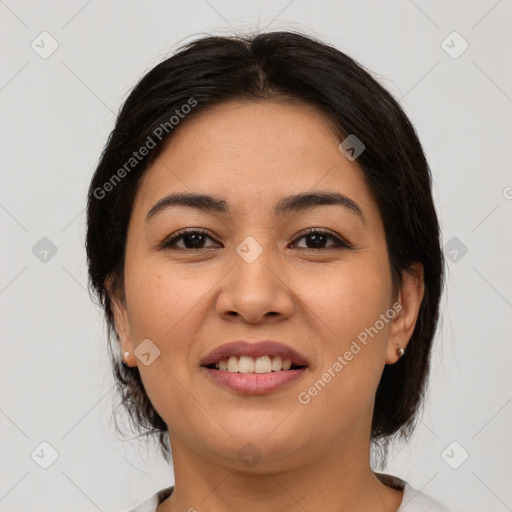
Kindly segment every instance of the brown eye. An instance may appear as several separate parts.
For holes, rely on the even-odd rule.
[[[307,239],[305,250],[324,250],[336,248],[351,248],[350,244],[330,232],[324,230],[312,229],[295,240]],[[333,244],[326,247],[328,240],[332,240]]]
[[[350,244],[341,238],[328,231],[315,229],[311,229],[296,239],[295,244],[299,240],[306,239],[306,247],[298,247],[307,251],[319,251],[340,248],[352,248]],[[206,231],[198,230],[186,230],[179,233],[161,245],[162,249],[170,249],[177,250],[192,251],[214,247],[215,245],[206,246],[205,244],[208,239],[214,241]]]
[[[188,231],[183,231],[176,236],[169,240],[164,242],[160,247],[168,249],[174,248],[184,250],[194,250],[212,247],[212,246],[205,247],[204,245],[207,238],[208,239],[213,240],[207,232],[198,230],[186,230]],[[182,240],[184,246],[180,246],[176,245]]]

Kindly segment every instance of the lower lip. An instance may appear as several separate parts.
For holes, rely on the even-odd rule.
[[[204,370],[218,383],[234,391],[245,394],[252,395],[268,394],[281,388],[301,378],[308,368],[303,368],[292,370],[283,370],[275,372],[263,373],[259,374],[255,373],[246,373],[248,374],[230,372],[203,367]]]

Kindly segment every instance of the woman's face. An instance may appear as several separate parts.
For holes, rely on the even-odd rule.
[[[362,447],[368,443],[375,394],[384,365],[396,362],[396,346],[405,346],[412,332],[422,293],[393,295],[384,229],[378,208],[355,162],[348,160],[338,147],[340,143],[326,119],[316,109],[302,104],[288,105],[270,102],[230,101],[192,117],[179,126],[158,158],[147,171],[136,196],[128,231],[125,262],[125,301],[115,309],[116,326],[131,366],[137,365],[150,400],[169,428],[171,444],[214,462],[241,469],[255,464],[254,469],[284,468],[325,455],[337,447]],[[164,205],[147,215],[160,200],[176,193],[210,195],[225,208]],[[210,353],[224,344],[245,339],[248,345],[229,346],[212,359],[225,360],[232,356],[229,370],[204,367]],[[342,201],[316,205],[313,201],[283,201],[286,197],[311,193],[338,194]],[[294,364],[305,363],[303,369],[269,371],[269,363],[280,369],[278,355]],[[284,344],[264,346],[251,353],[256,343],[268,340]],[[207,232],[179,237],[183,230]],[[288,356],[287,348],[296,351],[302,358]],[[416,297],[411,308],[406,300],[409,296]],[[311,227],[324,233],[307,234]],[[235,373],[236,363],[245,373]]]

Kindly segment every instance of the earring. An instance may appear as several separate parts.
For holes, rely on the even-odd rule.
[[[123,353],[124,358],[122,359],[122,363],[125,368],[129,368],[128,364],[127,363],[127,358],[128,358],[130,353],[128,351]]]
[[[400,358],[404,356],[405,352],[405,350],[401,347],[399,347],[396,351],[397,356]]]

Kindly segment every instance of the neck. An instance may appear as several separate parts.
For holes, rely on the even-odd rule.
[[[175,476],[175,488],[173,494],[159,506],[158,512],[196,511],[203,510],[210,512],[260,512],[267,509],[276,512],[332,511],[383,512],[394,512],[399,508],[403,493],[384,485],[371,470],[369,459],[369,442],[365,444],[350,442],[336,447],[329,445],[323,453],[318,453],[315,458],[278,471],[257,470],[259,463],[245,471],[226,465],[220,465],[194,452],[175,439],[171,443]]]

